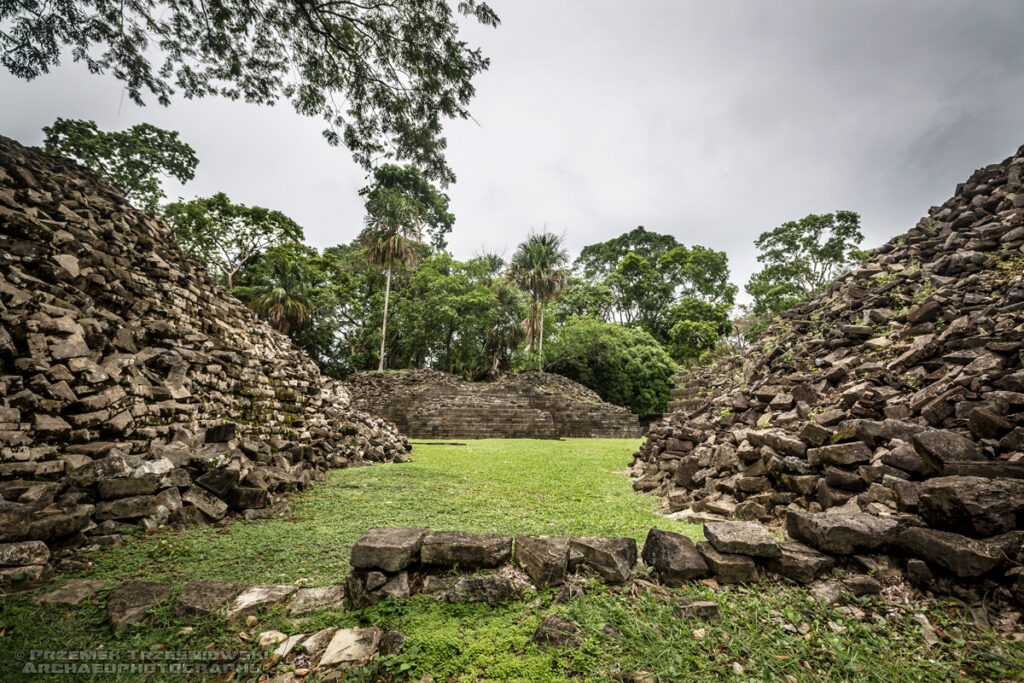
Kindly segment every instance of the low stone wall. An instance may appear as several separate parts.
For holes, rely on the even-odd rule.
[[[356,408],[388,418],[405,434],[413,438],[632,438],[642,436],[644,429],[637,416],[625,409],[602,401],[594,392],[561,376],[536,372],[504,377],[494,382],[467,382],[447,373],[432,371],[410,371],[382,373],[360,373],[347,379],[345,383]]]

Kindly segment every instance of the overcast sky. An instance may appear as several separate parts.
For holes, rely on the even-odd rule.
[[[469,107],[475,120],[449,123],[449,160],[459,179],[449,190],[456,221],[449,248],[461,259],[489,249],[508,256],[532,227],[564,232],[574,257],[584,245],[612,238],[637,226],[729,252],[734,282],[741,286],[757,268],[752,242],[760,232],[808,214],[844,209],[860,212],[868,247],[910,229],[932,204],[942,203],[975,168],[1005,159],[1024,142],[1024,1],[708,1],[493,0],[503,23],[496,29],[466,24],[465,37],[491,57],[491,69],[476,80],[478,95]],[[171,198],[226,192],[234,201],[280,209],[303,225],[309,243],[319,247],[350,241],[361,228],[362,205],[357,193],[367,177],[345,151],[325,144],[320,121],[297,116],[286,102],[270,109],[215,99],[136,108],[113,78],[92,76],[79,64],[69,63],[49,75],[28,83],[0,73],[0,133],[33,145],[42,143],[40,128],[59,116],[95,120],[102,129],[121,129],[142,121],[179,131],[201,159],[195,180],[183,187],[171,182],[165,187]]]

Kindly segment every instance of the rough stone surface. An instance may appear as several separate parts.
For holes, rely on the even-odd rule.
[[[709,576],[709,568],[702,554],[698,552],[689,538],[680,534],[651,528],[643,546],[642,557],[644,563],[653,568],[660,581],[670,586],[679,586],[688,581]]]
[[[778,542],[763,525],[756,522],[747,521],[743,522],[724,521],[722,522],[705,522],[704,527],[704,533],[708,540],[719,552],[741,554],[752,556],[768,558],[780,557]]]
[[[183,587],[175,603],[175,614],[180,617],[187,618],[203,617],[213,615],[234,601],[244,588],[242,584],[206,579],[193,579]]]
[[[780,557],[767,560],[765,564],[768,569],[784,577],[802,584],[809,584],[831,569],[835,564],[835,559],[801,543],[792,541],[778,544],[781,552]]]
[[[517,599],[521,596],[521,592],[508,576],[494,574],[492,575],[476,575],[460,577],[445,594],[445,599],[454,603],[484,603],[494,606]]]
[[[419,559],[419,554],[428,530],[424,528],[376,528],[369,530],[353,545],[350,560],[353,567],[359,568],[378,569],[388,572],[396,572],[405,568]]]
[[[68,582],[63,586],[53,591],[39,596],[38,603],[46,605],[60,605],[72,607],[78,607],[105,587],[105,582],[101,580],[74,579]]]
[[[249,616],[257,615],[261,609],[271,608],[283,604],[296,590],[295,586],[277,585],[268,585],[266,586],[254,586],[244,590],[236,597],[227,610],[225,615],[228,621],[236,621],[244,619]]]
[[[112,590],[107,599],[108,622],[114,627],[118,628],[141,621],[152,607],[158,603],[170,598],[172,592],[171,587],[165,584],[152,582],[125,581]]]
[[[290,603],[288,612],[289,616],[302,616],[321,609],[330,610],[341,610],[344,604],[345,594],[344,586],[339,585],[298,589]]]
[[[323,668],[341,665],[354,665],[367,661],[376,654],[380,643],[382,634],[379,628],[372,626],[368,628],[338,629],[334,634],[319,662],[319,666]]]
[[[747,555],[719,552],[710,542],[701,542],[696,545],[696,549],[704,558],[710,570],[711,575],[721,584],[732,584],[753,583],[759,581],[759,574],[753,558]]]
[[[570,539],[570,552],[575,551],[580,554],[582,564],[598,573],[604,581],[614,584],[625,583],[631,575],[633,567],[637,560],[637,549],[635,539],[626,538],[575,537]]]
[[[914,555],[932,564],[943,568],[962,578],[978,577],[994,569],[1004,561],[1003,549],[998,545],[966,537],[952,532],[923,528],[911,528],[902,532],[899,537],[899,546]]]
[[[560,585],[563,581],[566,573],[569,553],[569,538],[565,536],[519,535],[515,537],[515,561],[524,571],[536,588]]]
[[[573,622],[560,614],[547,614],[533,635],[533,641],[541,645],[544,650],[547,646],[574,648],[579,647],[580,628]]]
[[[36,540],[13,543],[0,544],[0,566],[18,566],[47,564],[50,557],[50,552],[45,543]]]
[[[790,510],[786,518],[787,533],[794,539],[811,546],[820,551],[840,555],[850,555],[855,553],[875,550],[894,543],[899,529],[899,523],[894,520],[857,512],[824,512],[816,514]]]
[[[720,622],[722,619],[719,605],[715,602],[710,600],[699,600],[687,598],[681,598],[677,603],[676,608],[677,612],[682,619],[695,619],[707,622]]]
[[[918,508],[923,519],[932,527],[965,532],[978,537],[987,537],[1024,527],[1024,481],[1009,479],[992,479],[981,477],[954,476],[933,478],[923,483],[918,494]]]
[[[507,563],[512,555],[512,537],[498,534],[476,534],[458,531],[430,532],[423,540],[420,550],[420,559],[423,564],[466,569],[494,568]]]

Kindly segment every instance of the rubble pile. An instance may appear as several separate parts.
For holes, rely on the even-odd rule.
[[[50,554],[84,544],[114,544],[126,528],[154,527],[169,523],[214,522],[236,513],[254,519],[284,511],[280,496],[324,478],[326,468],[405,459],[409,444],[390,423],[353,409],[342,386],[321,376],[314,363],[224,290],[199,262],[183,254],[164,223],[129,206],[105,181],[76,164],[0,137],[0,559],[0,579],[39,578],[50,572]]]
[[[1013,157],[976,171],[943,206],[935,207],[912,230],[874,251],[860,268],[837,279],[826,292],[776,318],[746,353],[680,375],[668,416],[652,425],[633,463],[636,489],[663,497],[667,511],[699,521],[739,519],[781,522],[797,547],[776,562],[794,562],[811,550],[842,562],[865,557],[864,563],[896,568],[924,589],[963,589],[974,582],[1023,602],[1024,478],[1024,150]]]

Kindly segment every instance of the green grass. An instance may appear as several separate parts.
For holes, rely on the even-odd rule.
[[[438,681],[522,680],[619,680],[645,672],[664,680],[853,680],[1024,679],[1024,645],[997,641],[991,634],[974,630],[961,607],[934,604],[925,610],[950,640],[928,647],[912,618],[914,610],[861,601],[867,620],[815,605],[804,589],[769,585],[716,589],[697,584],[683,589],[647,592],[591,585],[584,596],[564,605],[553,604],[553,590],[527,596],[526,601],[497,608],[442,603],[424,596],[399,603],[387,602],[359,612],[319,613],[294,624],[279,610],[264,614],[254,633],[269,629],[306,633],[325,626],[376,625],[408,635],[404,651],[349,674],[347,680],[417,680],[428,672]],[[292,516],[257,524],[232,523],[223,529],[198,528],[162,531],[92,555],[95,567],[81,577],[106,579],[110,587],[127,578],[165,581],[177,589],[194,576],[263,584],[305,581],[313,585],[343,582],[350,546],[368,527],[413,526],[481,532],[632,536],[642,541],[651,525],[699,536],[699,529],[654,515],[655,498],[635,494],[624,471],[637,440],[469,441],[465,446],[418,446],[412,463],[334,471],[327,482],[291,499]],[[19,680],[20,663],[12,654],[21,649],[252,649],[238,637],[238,630],[214,618],[185,631],[167,603],[156,608],[145,623],[113,634],[105,622],[104,597],[78,610],[36,607],[29,596],[9,596],[0,601],[0,680]],[[580,649],[540,651],[530,639],[544,615],[554,610],[564,612],[584,629]],[[673,604],[680,595],[717,600],[724,622],[710,625],[679,618]],[[157,675],[152,680],[181,680]]]

